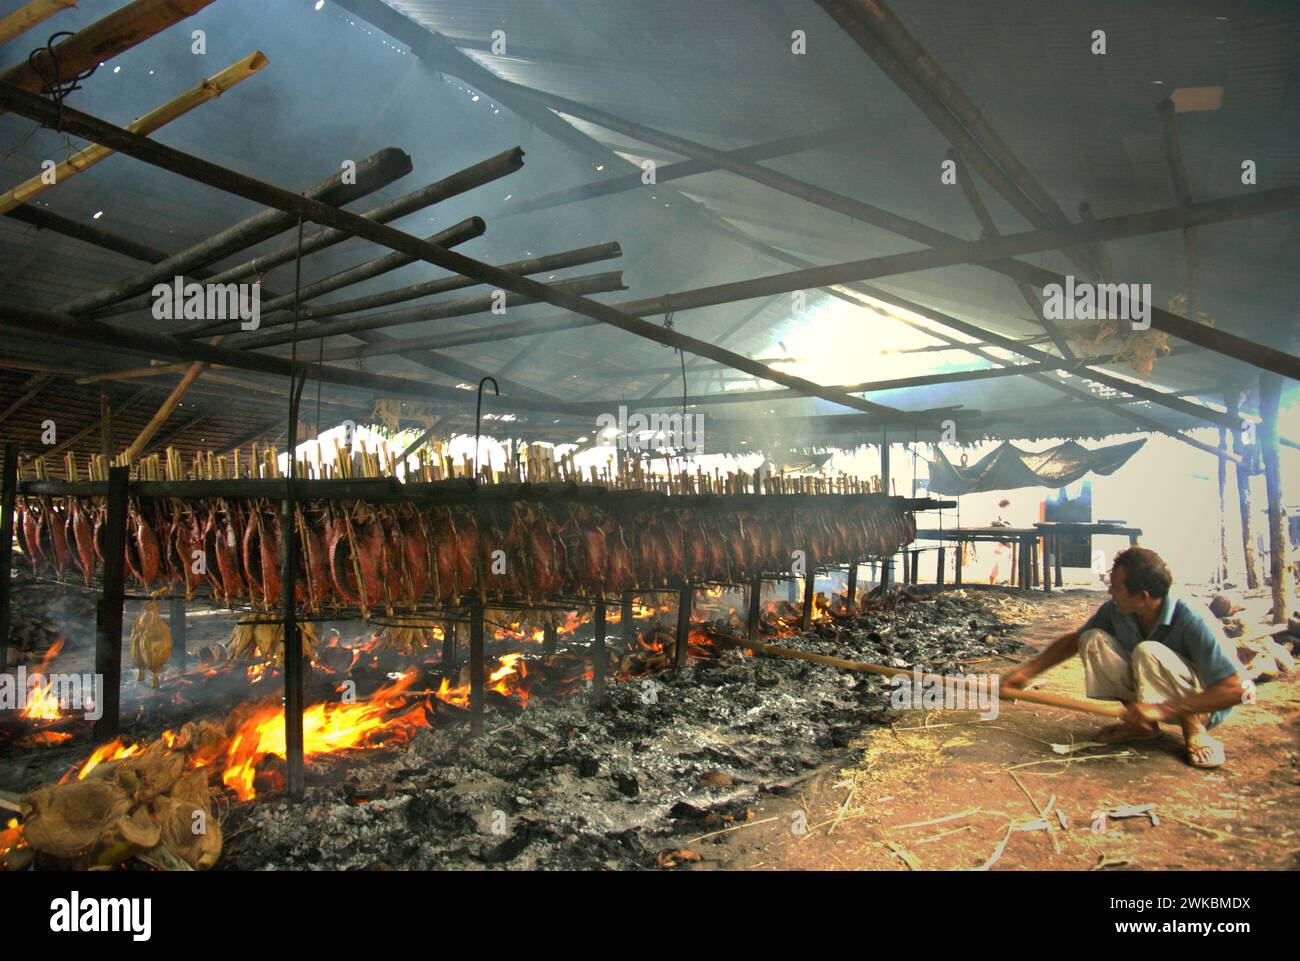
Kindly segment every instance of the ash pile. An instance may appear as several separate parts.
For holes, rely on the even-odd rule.
[[[463,723],[439,721],[398,750],[368,753],[340,773],[336,762],[323,769],[309,757],[307,799],[299,805],[272,797],[234,806],[224,827],[228,843],[217,869],[646,869],[656,867],[658,853],[746,819],[747,808],[764,792],[780,792],[804,778],[866,725],[892,721],[887,679],[803,661],[749,656],[721,644],[717,656],[693,658],[681,672],[663,671],[610,682],[604,703],[592,706],[586,694],[530,703],[526,709],[493,701],[483,736],[471,740]],[[763,620],[770,640],[808,652],[945,673],[1001,672],[1009,663],[996,657],[1018,651],[1013,618],[1028,608],[992,594],[957,591],[931,598],[909,594],[851,618],[827,612],[808,632],[779,634],[786,612],[779,603]],[[720,639],[736,629],[734,616],[696,626]],[[619,651],[610,647],[610,663],[618,664]]]

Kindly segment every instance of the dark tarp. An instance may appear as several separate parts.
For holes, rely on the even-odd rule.
[[[1076,481],[1090,471],[1103,475],[1112,474],[1130,459],[1146,441],[1140,440],[1089,450],[1073,441],[1067,441],[1056,447],[1037,453],[1022,451],[1006,442],[971,466],[954,466],[938,447],[936,460],[929,462],[930,492],[935,494],[954,495],[1038,486],[1061,488]]]

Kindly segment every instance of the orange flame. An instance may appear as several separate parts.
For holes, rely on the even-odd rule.
[[[499,658],[500,666],[489,675],[485,683],[485,689],[495,691],[503,695],[518,697],[522,704],[527,704],[529,694],[521,683],[527,675],[527,669],[521,653],[504,654]],[[435,696],[447,703],[459,707],[469,707],[470,684],[452,686],[450,679],[444,677]]]
[[[416,728],[429,726],[422,707],[418,705],[396,718],[391,718],[392,703],[419,675],[413,671],[393,684],[377,691],[367,701],[354,704],[318,703],[306,709],[303,716],[304,757],[347,749],[380,747],[373,737],[382,732],[386,744],[407,740]],[[269,755],[286,758],[283,706],[267,704],[259,707],[240,724],[226,752],[222,781],[233,790],[242,801],[256,797],[254,785],[259,760]]]

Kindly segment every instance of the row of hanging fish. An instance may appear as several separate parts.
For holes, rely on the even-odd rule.
[[[915,538],[915,518],[895,501],[882,498],[877,502],[847,500],[837,505],[785,503],[730,509],[688,504],[618,514],[583,501],[514,501],[465,506],[433,506],[409,501],[376,505],[358,501],[305,502],[296,506],[292,534],[298,538],[297,601],[315,614],[328,609],[393,610],[456,602],[473,589],[484,599],[528,600],[654,589],[689,582],[741,583],[761,573],[800,572],[815,564],[842,563],[890,555]],[[280,604],[282,531],[279,506],[271,501],[217,499],[132,501],[128,513],[125,556],[127,574],[143,591],[193,595],[206,587],[223,605],[269,608]],[[106,509],[98,498],[19,498],[16,530],[20,548],[36,574],[66,579],[80,573],[87,587],[103,562]]]

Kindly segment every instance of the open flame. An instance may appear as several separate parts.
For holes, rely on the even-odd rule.
[[[57,698],[54,693],[51,680],[37,685],[28,693],[26,706],[19,716],[32,720],[57,720],[61,717]],[[49,648],[39,664],[31,671],[31,675],[43,675],[48,673],[48,667],[64,648],[64,638],[57,638]]]
[[[346,749],[369,748],[406,742],[416,728],[430,726],[420,703],[397,717],[391,716],[397,701],[404,700],[403,694],[419,674],[413,670],[391,685],[378,690],[366,701],[353,704],[319,703],[306,708],[303,715],[304,756],[308,757]],[[243,801],[256,797],[254,785],[260,761],[269,756],[286,757],[284,710],[283,705],[261,705],[240,722],[225,754],[221,780]]]
[[[499,667],[491,672],[484,683],[485,690],[491,690],[506,696],[515,696],[525,705],[528,700],[528,692],[523,682],[527,675],[527,668],[522,653],[508,653],[499,658]],[[443,678],[435,696],[446,703],[464,708],[469,706],[470,686],[467,682],[453,686],[449,678]]]

